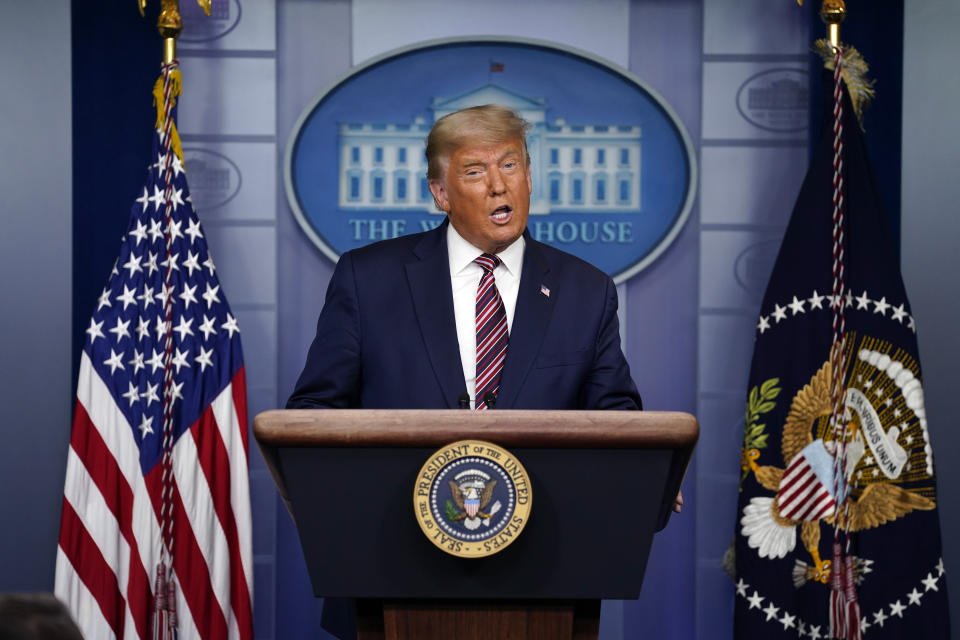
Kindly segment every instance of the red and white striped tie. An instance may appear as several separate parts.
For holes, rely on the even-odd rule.
[[[476,301],[476,383],[475,406],[476,410],[485,410],[489,408],[485,399],[488,392],[496,397],[499,392],[503,366],[505,360],[509,336],[505,308],[495,283],[494,270],[502,261],[495,255],[484,253],[473,261],[484,270],[478,286]]]

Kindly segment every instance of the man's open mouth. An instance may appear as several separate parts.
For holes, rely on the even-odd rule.
[[[490,218],[495,222],[501,223],[509,220],[511,216],[512,212],[512,208],[508,205],[504,205],[499,207],[492,212]]]

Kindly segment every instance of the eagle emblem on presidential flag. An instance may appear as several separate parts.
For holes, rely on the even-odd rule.
[[[921,383],[918,378],[916,361],[907,353],[878,338],[863,337],[854,349],[855,339],[848,342],[850,368],[845,403],[847,427],[846,453],[840,469],[847,482],[835,483],[834,456],[836,448],[830,418],[832,409],[830,361],[825,362],[793,398],[781,432],[781,466],[761,463],[761,447],[748,448],[743,451],[743,466],[770,495],[753,496],[741,511],[740,532],[761,558],[780,559],[796,548],[797,528],[811,563],[796,559],[793,571],[794,585],[798,587],[811,580],[826,584],[830,576],[830,561],[820,557],[821,522],[832,526],[838,511],[845,511],[851,532],[879,527],[919,510],[934,510],[932,467]],[[856,565],[858,581],[871,571],[872,559],[858,558]],[[839,496],[837,486],[848,487]]]

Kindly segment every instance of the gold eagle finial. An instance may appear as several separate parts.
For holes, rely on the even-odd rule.
[[[182,29],[182,21],[179,9],[179,0],[161,0],[161,9],[157,25],[161,36],[165,38],[176,38]],[[211,4],[212,0],[197,0],[197,4],[203,9],[205,15],[209,16],[211,12]],[[141,17],[145,17],[145,11],[147,0],[136,0]]]

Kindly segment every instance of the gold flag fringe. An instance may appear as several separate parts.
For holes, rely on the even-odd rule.
[[[162,73],[154,85],[153,91],[154,103],[157,110],[157,115],[155,127],[162,132],[164,129],[164,117],[165,119],[163,89],[164,81]],[[172,71],[170,80],[171,84],[170,90],[171,112],[176,103],[176,98],[181,95],[182,76],[179,70]],[[182,146],[175,122],[171,123],[171,147],[183,165],[183,159]]]
[[[866,77],[870,67],[860,53],[852,46],[842,44],[843,58],[841,69],[841,74],[849,92],[855,113],[862,129],[862,113],[870,104],[875,95],[874,87],[875,81]],[[835,67],[835,54],[829,39],[818,39],[814,45],[814,51],[819,54],[824,61],[824,65],[826,69],[833,71]]]

